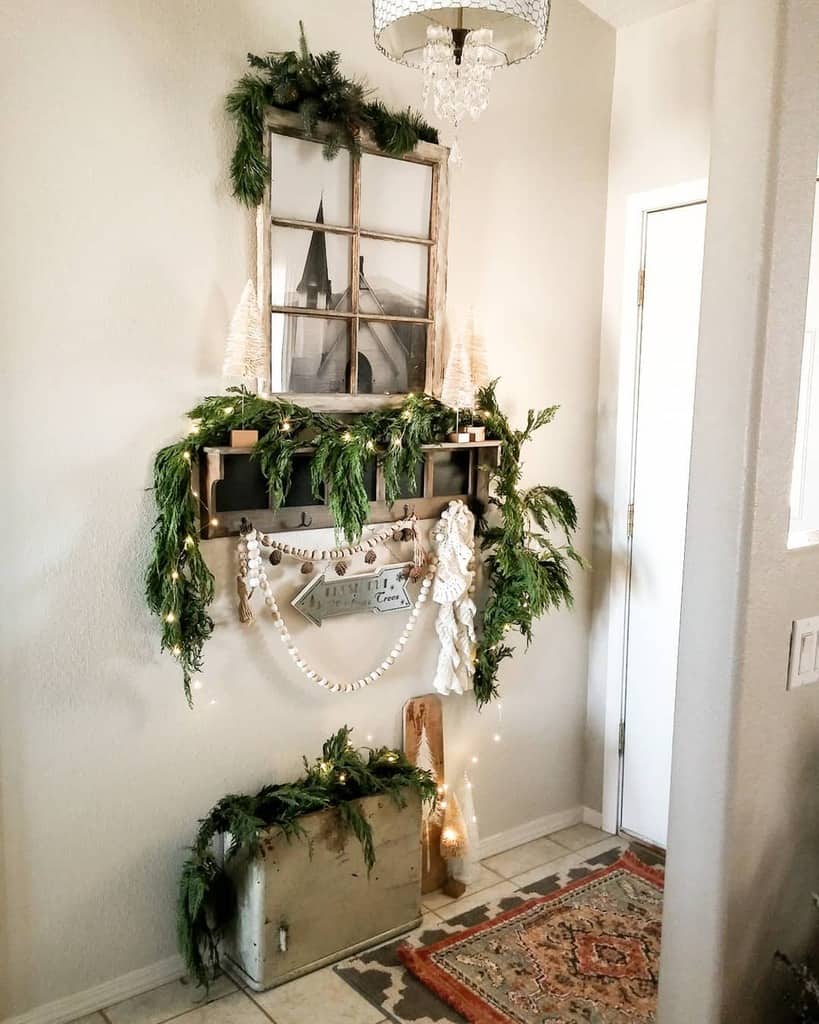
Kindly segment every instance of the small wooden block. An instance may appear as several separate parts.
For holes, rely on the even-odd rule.
[[[465,883],[449,876],[442,887],[443,893],[450,898],[457,899],[464,895],[466,888]]]
[[[259,438],[259,432],[256,430],[250,430],[239,429],[230,431],[230,446],[234,448],[239,448],[250,447],[256,444]]]
[[[453,443],[464,444],[470,441],[469,433],[465,431],[451,432],[448,436],[449,441]]]

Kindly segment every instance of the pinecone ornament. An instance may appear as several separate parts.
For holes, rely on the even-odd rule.
[[[301,574],[311,574],[314,570],[314,566],[313,562],[308,560],[303,563],[301,567]]]
[[[376,560],[376,552],[372,549],[367,551],[364,559],[366,564],[372,565]]]
[[[280,564],[282,560],[282,555],[281,551],[277,549],[273,549],[269,556],[269,560],[271,565],[275,566]]]
[[[348,565],[346,561],[342,560],[336,562],[334,568],[337,575],[341,577],[345,575],[348,569]]]

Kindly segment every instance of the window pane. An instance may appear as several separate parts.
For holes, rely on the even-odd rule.
[[[297,306],[302,308],[350,310],[350,260],[351,242],[349,237],[320,231],[275,227],[271,228],[271,301],[274,306]]]
[[[351,165],[349,151],[342,149],[332,161],[325,160],[320,143],[271,133],[271,215],[308,221],[322,219],[329,224],[349,226],[351,214]]]
[[[362,238],[360,245],[360,297],[359,308],[362,314],[371,313],[381,313],[409,317],[427,317],[427,293],[428,247],[400,242],[388,242]]]
[[[361,159],[361,206],[360,219],[362,228],[383,233],[408,235],[429,238],[432,167],[427,164],[422,164],[365,153]]]
[[[426,326],[393,321],[385,322],[362,320],[359,324],[358,351],[358,393],[363,394],[397,394],[424,390],[426,369]]]
[[[819,186],[817,186],[814,210],[812,243],[798,416],[791,498],[790,540],[792,544],[819,543]]]
[[[343,393],[347,391],[346,377],[349,358],[349,322],[345,319],[332,319],[273,313],[271,319],[271,391],[314,394]]]

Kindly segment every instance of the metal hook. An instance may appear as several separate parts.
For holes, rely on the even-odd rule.
[[[308,516],[303,510],[301,513],[301,521],[298,525],[300,527],[304,527],[309,528],[312,524],[312,516]]]

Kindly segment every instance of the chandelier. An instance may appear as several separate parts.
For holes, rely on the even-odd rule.
[[[457,7],[445,0],[373,0],[375,44],[389,59],[424,70],[424,107],[431,107],[436,117],[454,128],[454,141],[450,158],[453,163],[460,163],[458,128],[467,117],[477,119],[487,106],[492,73],[497,68],[520,62],[538,52],[544,43],[548,24],[550,0],[467,0]]]

